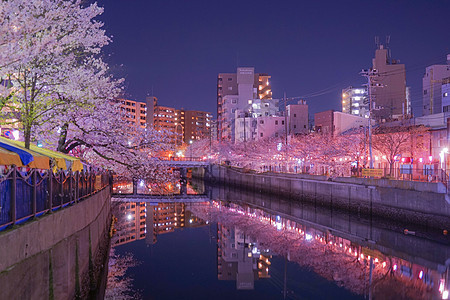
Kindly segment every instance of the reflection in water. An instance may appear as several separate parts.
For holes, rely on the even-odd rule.
[[[249,240],[254,242],[245,246],[248,252],[254,251],[255,244],[268,253],[284,256],[289,260],[310,268],[326,279],[334,281],[339,285],[359,294],[369,295],[370,279],[374,295],[379,299],[385,299],[389,296],[399,299],[428,299],[437,294],[439,287],[445,285],[446,272],[442,273],[393,257],[388,257],[378,251],[363,247],[343,238],[313,228],[276,215],[269,214],[259,209],[253,209],[233,204],[218,202],[214,202],[208,207],[198,207],[193,210],[195,214],[210,221],[219,223],[226,233],[234,231],[240,238],[250,236]],[[270,263],[268,259],[261,257],[263,261]],[[236,240],[226,239],[229,244]],[[371,269],[370,262],[374,262]],[[395,293],[391,289],[395,287]]]
[[[448,278],[448,266],[445,261],[448,257],[448,239],[444,238],[437,243],[413,236],[406,236],[402,233],[383,231],[365,230],[364,221],[355,222],[347,220],[348,231],[339,223],[339,230],[335,230],[314,207],[312,212],[304,207],[300,208],[292,204],[285,207],[281,200],[272,201],[259,198],[251,201],[260,204],[231,201],[213,201],[205,203],[148,203],[120,202],[114,203],[114,214],[118,219],[116,233],[113,238],[113,246],[118,246],[135,241],[144,239],[147,246],[155,245],[159,235],[171,233],[178,229],[200,227],[213,223],[217,225],[217,280],[236,280],[236,290],[255,290],[255,280],[273,280],[271,268],[273,258],[278,255],[286,261],[294,262],[310,269],[321,276],[353,292],[367,297],[371,294],[376,299],[443,299],[449,287]],[[278,283],[286,298],[286,264],[284,278],[278,275]],[[355,239],[355,236],[364,236],[367,232],[370,239]],[[415,245],[416,249],[404,249],[405,245]],[[335,219],[340,219],[335,212]]]
[[[128,243],[134,241],[144,239],[147,245],[152,245],[156,243],[158,235],[164,234],[172,232],[177,228],[192,227],[196,227],[206,225],[205,221],[200,219],[189,211],[186,212],[186,207],[198,205],[207,205],[204,203],[198,203],[194,204],[173,202],[171,203],[161,203],[131,202],[115,202],[113,205],[113,213],[118,220],[115,227],[115,233],[112,239],[112,243],[113,247]]]
[[[261,250],[257,242],[244,232],[235,227],[227,227],[219,223],[218,228],[218,252],[217,256],[218,280],[231,280],[236,281],[236,287],[238,290],[245,289],[254,289],[254,281],[260,278],[270,278],[269,272],[270,260],[271,257],[269,249]]]
[[[129,268],[137,266],[138,262],[136,261],[131,253],[124,255],[115,254],[114,247],[110,251],[108,266],[108,272],[107,287],[105,295],[105,299],[137,299],[141,298],[140,294],[136,290],[132,288],[133,278],[126,276],[126,273]]]

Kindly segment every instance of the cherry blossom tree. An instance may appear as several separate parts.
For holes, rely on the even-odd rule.
[[[8,119],[20,123],[24,132],[25,145],[28,149],[35,129],[45,123],[45,116],[49,113],[60,109],[67,110],[67,99],[79,101],[76,94],[80,91],[70,89],[71,82],[79,80],[85,73],[80,71],[85,65],[95,69],[105,67],[95,58],[100,52],[102,47],[108,44],[110,40],[101,28],[103,24],[94,19],[104,11],[94,3],[83,8],[81,0],[72,1],[54,0],[12,0],[0,2],[0,30],[2,37],[0,41],[0,78],[7,83],[1,91],[2,119]],[[91,78],[81,78],[86,82]]]
[[[393,127],[381,126],[375,130],[375,134],[373,136],[373,148],[386,157],[386,159],[389,165],[389,175],[393,174],[394,165],[396,157],[405,154],[413,155],[415,151],[423,150],[425,146],[423,143],[418,143],[416,147],[412,146],[415,139],[417,142],[417,137],[424,134],[427,130],[422,126],[397,126]]]

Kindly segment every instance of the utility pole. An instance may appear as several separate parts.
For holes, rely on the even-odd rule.
[[[378,71],[372,68],[367,70],[362,70],[360,74],[365,77],[366,77],[368,81],[367,85],[368,89],[369,103],[369,114],[368,123],[369,145],[369,153],[370,165],[370,169],[373,169],[373,164],[372,143],[372,124],[371,126],[372,120],[372,89],[374,78],[378,76]]]
[[[288,134],[287,117],[287,103],[286,92],[284,92],[284,100],[285,110],[284,114],[285,116],[285,147],[286,165],[286,172],[288,172]]]

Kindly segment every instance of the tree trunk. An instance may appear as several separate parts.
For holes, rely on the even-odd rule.
[[[394,161],[390,162],[389,163],[389,175],[392,176],[393,176],[394,162]]]
[[[59,136],[57,151],[65,153],[65,146],[67,135],[69,123],[65,123],[61,128],[60,137]]]
[[[25,147],[26,149],[30,149],[31,139],[31,126],[27,125],[25,125],[24,128],[24,137]]]

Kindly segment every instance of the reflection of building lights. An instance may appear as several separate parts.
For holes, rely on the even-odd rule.
[[[442,294],[444,290],[445,280],[443,279],[440,280],[439,288],[439,292]]]
[[[420,271],[419,276],[420,279],[424,278],[423,277],[423,271]]]
[[[393,268],[394,271],[398,270],[397,269],[397,265],[394,265]]]
[[[447,290],[443,291],[442,295],[442,299],[448,299],[449,293],[449,292],[450,291]]]
[[[306,240],[308,241],[312,240],[313,236],[310,234],[306,234],[305,237]]]

